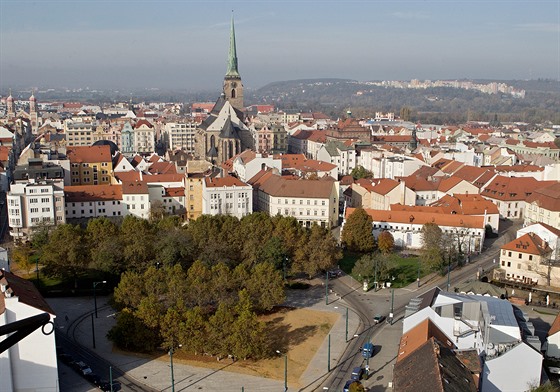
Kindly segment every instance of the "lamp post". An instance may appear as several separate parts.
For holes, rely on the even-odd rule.
[[[283,353],[278,350],[276,350],[276,354],[277,353],[284,356],[284,392],[288,391],[287,372],[287,353]]]
[[[417,286],[419,289],[420,285],[420,259],[418,262],[418,266],[417,281]]]
[[[97,310],[96,293],[96,288],[98,284],[105,284],[106,282],[107,281],[102,281],[100,282],[93,282],[93,288],[94,300],[95,318],[98,318]]]
[[[447,290],[449,293],[450,287],[450,267],[451,261],[449,258],[448,262],[448,266],[447,283]]]
[[[329,274],[327,270],[326,275],[326,283],[325,287],[326,287],[325,295],[326,305],[328,305],[328,290],[329,278]]]
[[[174,349],[172,346],[169,351],[170,361],[171,382],[172,392],[175,392],[174,372],[173,363],[173,357]],[[179,344],[178,348],[183,347],[181,346],[183,345]]]

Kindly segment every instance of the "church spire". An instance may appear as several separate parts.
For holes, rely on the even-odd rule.
[[[231,23],[230,36],[230,43],[228,59],[228,66],[226,74],[226,77],[240,77],[238,70],[238,62],[236,50],[235,32],[234,25],[233,10],[232,13]]]

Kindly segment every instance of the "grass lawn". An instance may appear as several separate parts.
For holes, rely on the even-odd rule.
[[[397,267],[393,273],[394,279],[392,282],[392,286],[397,288],[404,287],[416,281],[418,275],[419,257],[417,256],[412,256],[404,257],[397,253],[394,253],[389,256],[397,265]],[[352,269],[357,261],[362,255],[346,251],[339,263],[340,268],[346,273],[351,275],[356,279],[360,281],[359,277],[352,275]],[[424,276],[427,272],[420,270],[420,277]]]

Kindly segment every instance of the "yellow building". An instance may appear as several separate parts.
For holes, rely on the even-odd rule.
[[[97,145],[93,146],[75,146],[67,148],[67,156],[70,162],[71,174],[71,185],[101,185],[114,183],[114,179],[110,146],[108,145]]]
[[[185,200],[186,216],[188,220],[195,220],[202,215],[203,208],[203,204],[202,200],[203,196],[203,187],[204,175],[201,173],[191,173],[186,176],[185,196]]]

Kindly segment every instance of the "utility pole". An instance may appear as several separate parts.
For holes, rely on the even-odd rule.
[[[328,289],[329,279],[329,274],[327,270],[326,274],[326,278],[325,293],[326,305],[328,305],[328,293],[329,287]]]
[[[348,341],[348,327],[349,319],[348,321],[349,311],[347,306],[346,308],[346,325],[345,338],[347,343]]]
[[[327,360],[328,364],[327,365],[328,372],[330,372],[331,368],[330,367],[330,356],[331,340],[331,336],[329,333],[328,338],[328,355]]]

